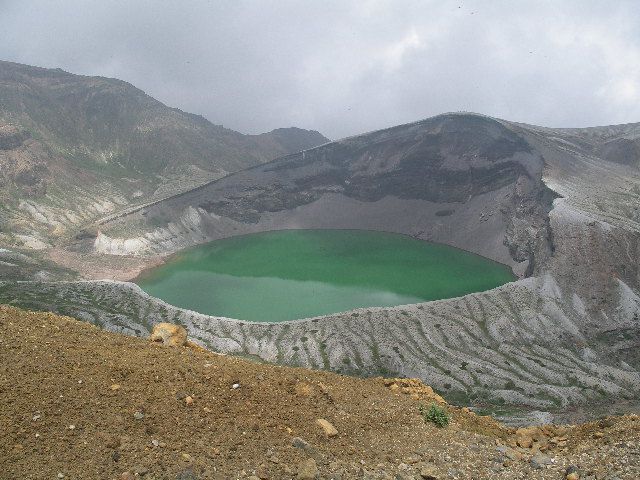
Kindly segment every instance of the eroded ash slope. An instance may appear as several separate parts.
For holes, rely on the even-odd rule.
[[[79,240],[69,248],[107,255],[152,255],[172,253],[190,245],[237,234],[284,228],[356,228],[392,231],[453,245],[510,265],[522,279],[496,289],[460,298],[401,307],[363,309],[324,317],[277,324],[257,324],[213,317],[177,309],[145,295],[134,284],[106,282],[4,284],[0,289],[0,298],[37,308],[53,305],[56,310],[126,333],[141,334],[159,320],[183,323],[203,345],[218,351],[255,356],[267,361],[371,375],[383,372],[419,377],[460,402],[523,405],[549,410],[573,404],[618,400],[637,404],[640,389],[638,263],[640,171],[630,157],[640,135],[638,125],[581,129],[549,129],[522,125],[471,114],[447,114],[411,124],[341,140],[234,174],[186,193],[130,212],[101,224],[98,238]]]

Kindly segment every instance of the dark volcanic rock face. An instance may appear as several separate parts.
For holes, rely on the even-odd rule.
[[[612,162],[635,167],[640,167],[640,141],[624,138],[623,138],[610,141],[598,148],[598,153],[607,160]]]
[[[23,131],[16,127],[12,125],[2,125],[0,128],[0,149],[5,151],[15,149],[23,145],[24,143],[30,136],[27,131]]]
[[[235,232],[288,227],[294,223],[298,228],[364,228],[396,231],[455,245],[513,265],[521,264],[520,273],[533,271],[534,257],[546,258],[549,253],[548,212],[554,197],[541,180],[543,160],[523,138],[493,119],[469,115],[444,115],[420,122],[350,138],[298,153],[246,170],[147,208],[141,214],[141,220],[151,226],[158,226],[162,220],[174,220],[188,207],[202,210],[212,217],[229,219],[240,224],[234,226]],[[313,215],[302,215],[301,210],[329,197],[341,197],[353,205],[337,215],[329,211],[317,212]],[[412,219],[412,211],[392,212],[373,205],[391,200],[420,203],[423,218]],[[204,239],[227,235],[225,228],[207,218],[204,222]],[[362,205],[378,210],[376,219],[362,221]],[[291,212],[300,212],[294,220],[289,217]]]
[[[526,168],[514,158],[518,153],[527,154],[531,151],[524,141],[496,122],[476,117],[453,117],[443,116],[414,125],[408,129],[401,127],[346,140],[284,159],[266,167],[264,172],[300,172],[294,183],[299,190],[340,189],[347,196],[366,201],[374,201],[390,195],[401,198],[426,200],[439,203],[462,202],[473,196],[495,190],[513,182],[522,174],[529,175]]]
[[[57,160],[38,142],[32,139],[28,132],[13,125],[0,124],[0,184],[4,190],[0,197],[6,202],[13,202],[12,193],[29,197],[45,195],[47,183],[51,176],[50,165]]]

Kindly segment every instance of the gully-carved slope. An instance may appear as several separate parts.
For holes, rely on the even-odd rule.
[[[463,248],[512,266],[522,280],[485,292],[454,299],[395,308],[367,309],[279,324],[260,324],[217,318],[177,309],[149,297],[132,284],[109,282],[3,284],[0,288],[0,298],[35,308],[50,308],[126,333],[143,334],[156,322],[167,320],[183,324],[204,345],[218,351],[254,356],[269,361],[364,374],[393,373],[420,377],[459,401],[527,405],[546,410],[570,404],[617,399],[637,403],[640,386],[639,210],[640,173],[632,157],[640,137],[640,126],[631,125],[585,129],[545,129],[468,114],[449,114],[324,145],[231,175],[191,191],[126,213],[101,224],[99,236],[76,241],[71,249],[107,255],[153,255],[170,253],[197,243],[248,232],[290,228],[357,228],[398,232]]]

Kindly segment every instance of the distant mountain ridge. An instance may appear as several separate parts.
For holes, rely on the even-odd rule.
[[[52,228],[78,223],[59,211],[62,222],[46,211],[54,207],[64,207],[80,219],[91,218],[129,204],[163,197],[168,192],[185,191],[208,180],[297,151],[328,142],[319,132],[293,128],[279,129],[259,135],[245,135],[212,123],[202,117],[169,107],[128,83],[117,79],[76,75],[57,69],[48,69],[0,61],[0,183],[5,191],[0,197],[0,224],[15,223],[16,209],[24,211],[45,210],[31,219],[44,228],[26,229],[26,234],[46,243]],[[24,224],[32,221],[22,218]]]

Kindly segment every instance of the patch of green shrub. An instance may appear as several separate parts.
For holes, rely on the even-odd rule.
[[[433,403],[427,408],[424,404],[420,404],[419,407],[420,412],[424,419],[425,423],[434,423],[437,427],[442,428],[446,427],[449,423],[449,416],[444,408]]]

